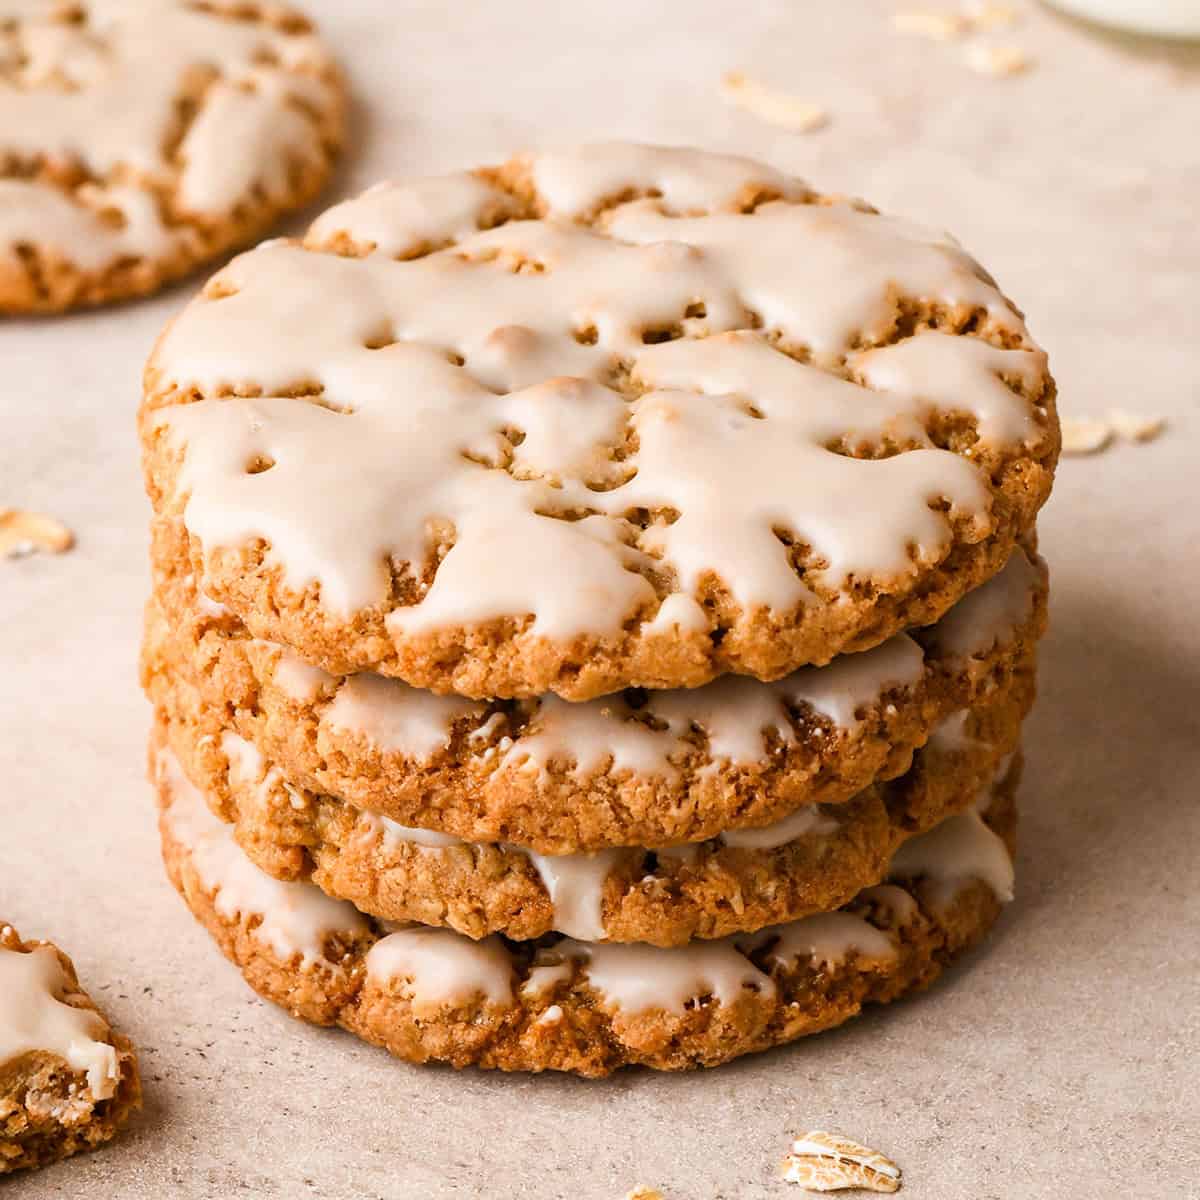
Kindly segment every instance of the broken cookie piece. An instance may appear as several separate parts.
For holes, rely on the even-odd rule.
[[[23,942],[13,926],[0,923],[0,1174],[45,1165],[108,1142],[140,1103],[140,1081],[133,1046],[114,1030],[81,989],[71,960],[50,942]]]

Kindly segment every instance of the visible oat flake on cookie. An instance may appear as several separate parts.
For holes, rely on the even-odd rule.
[[[881,1193],[894,1193],[900,1189],[901,1172],[898,1166],[885,1156],[846,1137],[821,1131],[812,1131],[793,1141],[791,1152],[784,1160],[784,1178],[806,1190],[817,1192],[856,1189]]]

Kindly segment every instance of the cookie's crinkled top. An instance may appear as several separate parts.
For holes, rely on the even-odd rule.
[[[0,948],[0,1069],[22,1055],[39,1052],[51,1054],[65,1061],[72,1069],[86,1073],[90,1095],[96,1102],[113,1097],[121,1076],[116,1048],[104,1039],[109,1031],[105,1020],[94,1010],[64,1002],[72,992],[70,981],[53,946],[39,944],[26,952],[8,947],[14,939],[6,936]]]
[[[253,17],[232,2],[190,3],[186,0],[0,0],[0,260],[25,243],[50,249],[82,270],[100,270],[121,257],[165,257],[193,236],[190,223],[224,219],[256,191],[282,202],[291,193],[290,164],[323,160],[321,134],[314,116],[341,103],[327,81],[333,64],[300,19],[282,5],[264,3]],[[61,173],[70,185],[61,187],[54,177]],[[180,108],[195,107],[186,118]]]
[[[322,617],[348,621],[382,607],[392,641],[508,620],[545,640],[616,637],[636,625],[650,632],[711,630],[702,598],[714,579],[742,613],[789,614],[838,601],[839,589],[870,582],[901,591],[960,542],[982,542],[993,530],[987,463],[1047,445],[1045,359],[985,272],[950,239],[843,201],[820,202],[802,185],[749,161],[686,151],[608,145],[525,162],[516,184],[470,174],[377,188],[319,218],[304,245],[271,242],[231,263],[165,333],[147,369],[148,402],[183,462],[175,484],[187,527],[207,551],[264,540],[269,564],[296,593],[317,583]],[[890,344],[905,305],[968,312],[1008,345],[926,329]],[[968,421],[978,435],[969,445],[937,449],[938,427]],[[572,219],[628,195],[585,225]]]

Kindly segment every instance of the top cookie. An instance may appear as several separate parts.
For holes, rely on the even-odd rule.
[[[279,4],[248,4],[225,0],[0,0],[0,313],[49,312],[146,293],[202,261],[261,232],[280,212],[307,202],[326,178],[342,132],[343,94],[337,71],[301,16]]]
[[[953,240],[805,186],[749,159],[620,144],[515,160],[502,167],[375,188],[319,217],[302,243],[271,242],[231,262],[163,334],[146,370],[142,428],[148,489],[160,517],[187,530],[181,564],[251,629],[337,674],[371,669],[428,689],[489,698],[555,693],[578,700],[626,687],[696,686],[725,671],[775,679],[800,666],[876,645],[901,628],[930,622],[1002,566],[1049,492],[1059,442],[1052,380],[1017,311]]]

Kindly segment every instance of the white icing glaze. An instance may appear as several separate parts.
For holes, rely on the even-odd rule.
[[[655,389],[632,403],[631,424],[639,439],[634,479],[595,500],[617,515],[634,508],[679,510],[679,519],[667,526],[654,526],[640,538],[644,548],[659,552],[676,569],[683,590],[694,591],[708,571],[718,572],[742,606],[788,611],[812,596],[791,565],[776,531],[782,528],[813,548],[828,564],[817,574],[835,587],[854,574],[892,578],[912,575],[911,545],[923,561],[937,561],[950,546],[948,521],[929,505],[943,496],[950,502],[950,515],[974,518],[984,528],[989,497],[978,471],[964,458],[933,448],[910,410],[917,406],[891,394],[875,393],[791,359],[755,334],[731,333],[698,340],[682,339],[646,348],[639,357],[634,376]],[[864,442],[892,430],[919,449],[882,459],[858,459],[830,452],[825,445],[842,437]],[[750,415],[749,401],[761,416]]]
[[[836,911],[815,914],[790,923],[765,929],[744,940],[748,946],[755,947],[774,941],[768,957],[786,968],[798,960],[806,960],[824,968],[842,964],[851,953],[870,959],[893,959],[897,950],[889,936],[862,918],[848,912]]]
[[[560,962],[534,965],[530,970],[521,989],[521,996],[536,998],[552,990],[561,983],[569,981],[574,973],[572,962],[568,957]]]
[[[640,1013],[654,1008],[681,1014],[689,1002],[710,995],[718,1004],[731,1005],[748,989],[767,997],[775,995],[775,983],[743,955],[732,938],[697,942],[682,947],[660,948],[634,943],[593,945],[568,939],[553,948],[557,953],[586,960],[586,979],[608,1005],[628,1013]]]
[[[264,757],[253,743],[230,731],[223,731],[220,740],[220,746],[228,762],[231,781],[235,783],[257,783],[263,779],[266,765]]]
[[[291,164],[303,163],[316,168],[324,157],[311,120],[289,106],[289,98],[301,89],[271,69],[248,69],[236,84],[221,79],[206,92],[204,104],[179,147],[179,156],[184,167],[179,182],[178,200],[185,210],[196,213],[218,214],[226,212],[237,199],[249,195],[256,187],[275,203],[285,203],[291,192]],[[236,150],[231,154],[231,132],[236,136]]]
[[[679,630],[687,632],[707,632],[710,623],[703,609],[697,601],[689,596],[677,592],[669,595],[664,599],[652,621],[647,624],[647,631],[664,631]]]
[[[891,884],[881,884],[865,890],[858,895],[860,899],[873,901],[889,908],[900,926],[909,923],[919,914],[919,906],[913,896],[902,888]]]
[[[197,875],[205,887],[215,893],[214,906],[220,916],[240,922],[279,959],[286,962],[298,956],[305,966],[324,962],[325,943],[332,934],[359,935],[369,932],[367,920],[349,903],[333,900],[310,883],[277,881],[254,866],[237,845],[231,828],[211,814],[201,794],[185,777],[171,754],[160,752],[157,767],[165,781],[171,800],[163,815],[172,837],[187,849]]]
[[[277,647],[271,647],[277,654],[272,676],[274,682],[289,698],[300,703],[312,703],[325,691],[336,685],[338,678],[321,669],[308,663],[296,655]],[[387,719],[380,714],[373,714],[373,720],[381,726]],[[268,642],[260,645],[271,646]]]
[[[70,985],[54,950],[44,945],[27,953],[0,948],[0,1068],[27,1053],[42,1051],[60,1057],[74,1070],[86,1073],[88,1090],[93,1100],[100,1101],[113,1097],[121,1076],[116,1048],[102,1040],[108,1033],[108,1025],[96,1011],[72,1007],[63,1001]]]
[[[1001,349],[975,337],[966,339],[936,332],[925,332],[894,345],[857,354],[851,359],[856,376],[873,388],[917,401],[924,399],[940,411],[951,412],[969,395],[973,402],[961,410],[975,416],[981,441],[990,445],[1031,443],[1039,439],[1040,429],[1030,409],[1016,402],[1004,379],[1011,379],[1031,394],[1036,394],[1046,374],[1047,364],[1045,353]]]
[[[935,412],[965,413],[978,422],[984,443],[1011,447],[1030,436],[1032,405],[998,380],[1036,381],[1044,362],[1038,352],[984,350],[976,339],[925,335],[848,360],[869,388],[788,357],[747,327],[751,308],[787,341],[837,359],[857,331],[887,332],[898,290],[928,301],[977,305],[1016,330],[1020,323],[976,265],[948,239],[851,207],[769,203],[754,213],[668,218],[649,200],[624,204],[610,215],[611,236],[557,220],[519,221],[471,233],[498,201],[494,189],[466,175],[387,186],[337,208],[317,225],[315,242],[341,234],[381,249],[357,260],[274,243],[236,259],[166,333],[152,364],[162,382],[214,393],[253,384],[265,395],[175,406],[159,416],[185,457],[179,480],[188,528],[209,548],[261,538],[291,587],[318,583],[327,609],[346,614],[386,599],[385,561],[422,565],[450,527],[454,540],[420,601],[389,614],[394,636],[511,616],[550,638],[611,634],[640,612],[663,630],[709,627],[692,594],[709,571],[722,577],[743,607],[789,610],[812,599],[775,531],[784,530],[821,560],[807,576],[835,586],[853,578],[905,578],[946,552],[952,533],[938,502],[985,534],[990,525],[988,488],[971,461],[932,447],[923,424]],[[556,214],[579,212],[640,178],[676,208],[723,204],[754,179],[800,195],[766,168],[685,152],[610,146],[532,161]],[[677,575],[679,596],[659,613],[642,568],[649,553]],[[631,401],[608,386],[619,355],[644,393]],[[884,439],[909,452],[858,460],[827,447],[866,448]],[[390,255],[453,237],[457,245],[417,259],[395,262]],[[628,515],[667,509],[680,515],[642,530]],[[649,346],[642,335],[683,325],[685,339]],[[613,459],[630,426],[639,445],[623,462]],[[272,394],[319,386],[324,402]],[[248,474],[255,459],[274,464]]]
[[[786,745],[795,741],[787,709],[809,708],[841,729],[852,730],[859,724],[857,710],[878,702],[887,690],[917,686],[924,676],[924,654],[907,635],[898,635],[880,646],[860,654],[840,656],[824,667],[806,667],[775,683],[765,684],[745,676],[725,675],[698,689],[680,689],[650,694],[646,710],[681,738],[695,727],[707,733],[710,756],[735,763],[761,762],[767,749],[766,734],[772,733]]]
[[[0,60],[6,47],[14,52],[0,88],[0,157],[80,163],[98,180],[124,175],[140,184],[177,185],[176,201],[184,211],[204,217],[226,215],[255,188],[274,199],[287,198],[290,164],[318,161],[324,156],[315,123],[295,109],[297,101],[319,113],[337,103],[331,88],[317,77],[329,61],[312,36],[282,33],[258,22],[219,17],[181,0],[88,0],[80,5],[86,20],[77,24],[56,16],[54,6],[0,0],[0,22],[16,20],[12,29],[0,37]],[[22,242],[49,248],[85,269],[95,270],[130,256],[161,256],[196,237],[192,231],[167,227],[152,191],[134,184],[80,189],[73,200],[48,183],[0,181],[0,257]],[[177,120],[176,103],[187,80],[214,75],[174,160],[166,155]],[[112,223],[96,215],[103,209],[120,216]]]
[[[561,154],[547,153],[535,157],[531,163],[533,180],[552,217],[572,218],[585,215],[603,200],[610,200],[632,191],[659,191],[658,203],[673,211],[684,212],[727,209],[738,203],[747,187],[763,186],[786,198],[802,199],[809,189],[802,183],[750,158],[703,152],[684,147],[665,147],[618,142],[590,144]]]
[[[1012,860],[1004,840],[990,829],[975,809],[945,820],[933,830],[903,844],[893,857],[889,872],[891,878],[927,877],[933,884],[933,903],[940,907],[950,904],[966,884],[976,879],[983,880],[1003,903],[1013,899],[1014,874]]]
[[[361,820],[365,834],[382,836],[386,848],[392,848],[404,844],[410,844],[429,850],[437,850],[466,845],[463,841],[457,837],[437,831],[404,826],[386,817],[371,813],[363,813]]]
[[[1026,555],[1018,549],[1012,555],[1003,570],[991,579],[968,594],[949,610],[933,629],[935,645],[950,658],[967,659],[984,656],[995,647],[1010,641],[1016,628],[1029,618],[1033,608],[1035,588],[1039,578],[1038,570]]]
[[[761,316],[766,328],[780,328],[790,341],[809,347],[818,359],[833,358],[844,352],[851,337],[860,330],[872,339],[882,339],[895,321],[890,299],[897,284],[913,298],[950,305],[979,306],[1000,324],[1020,330],[1021,324],[979,267],[950,237],[905,220],[868,212],[844,203],[824,205],[765,204],[751,216],[723,213],[683,220],[660,215],[649,201],[631,203],[614,213],[608,227],[615,237],[642,245],[672,239],[699,248],[725,278],[740,280],[743,303]],[[972,405],[985,398],[972,396]]]
[[[128,187],[83,187],[73,198],[47,185],[19,179],[0,179],[0,262],[10,256],[11,247],[27,244],[50,247],[83,270],[99,270],[117,260],[133,256],[164,257],[172,251],[178,236],[167,229],[151,195]],[[118,212],[121,218],[115,223],[104,218],[103,212]]]
[[[628,852],[617,849],[585,854],[554,856],[541,855],[529,850],[524,851],[536,868],[547,891],[554,910],[554,929],[577,939],[588,941],[602,941],[605,935],[602,908],[604,883],[612,869]]]
[[[930,736],[927,744],[940,753],[951,753],[968,751],[981,743],[966,732],[966,727],[971,715],[969,709],[963,709],[951,714],[935,727]]]
[[[578,704],[569,703],[548,694],[540,700],[538,713],[531,731],[516,739],[501,761],[501,767],[548,769],[552,764],[563,765],[570,762],[573,775],[584,778],[596,773],[607,764],[613,772],[629,771],[635,774],[675,777],[678,773],[669,760],[669,753],[680,748],[677,739],[668,732],[656,730],[634,718],[632,711],[618,695]]]
[[[833,817],[822,813],[817,805],[809,805],[798,809],[788,816],[770,825],[761,828],[730,830],[723,833],[720,840],[728,847],[752,850],[770,850],[808,836],[824,836],[838,830],[839,822]]]
[[[312,244],[326,244],[341,235],[350,236],[359,247],[371,247],[371,252],[396,259],[464,238],[477,231],[481,216],[491,211],[501,214],[512,211],[512,202],[508,194],[465,171],[453,174],[401,182],[386,182],[375,185],[360,196],[332,207],[314,221],[308,237]]]
[[[406,983],[410,990],[413,1007],[419,1013],[431,1013],[442,1007],[461,1005],[481,996],[489,1004],[504,1007],[513,1003],[511,958],[501,939],[496,934],[477,942],[447,929],[416,927],[399,930],[386,936],[373,946],[366,957],[367,978],[383,983]]]
[[[886,691],[916,687],[922,680],[924,672],[924,653],[912,639],[902,633],[867,651],[839,656],[823,668],[805,667],[775,686],[793,706],[807,706],[840,728],[853,729],[859,724],[858,710],[878,703]]]
[[[383,752],[396,752],[423,762],[448,744],[450,728],[455,720],[483,714],[485,705],[451,695],[440,696],[373,674],[365,673],[348,677],[341,684],[333,701],[325,711],[324,718],[332,728],[351,731],[365,737]]]

